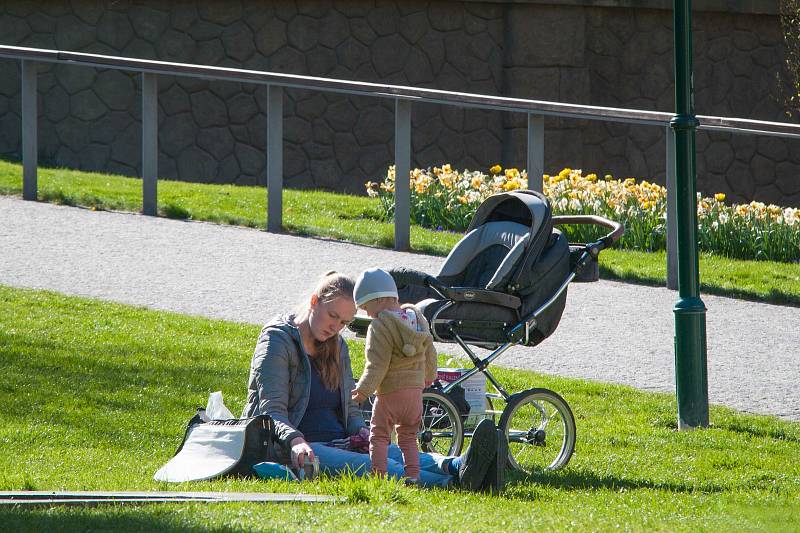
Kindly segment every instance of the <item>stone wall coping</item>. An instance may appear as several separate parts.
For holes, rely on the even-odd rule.
[[[556,102],[445,91],[440,90],[261,71],[158,61],[83,53],[0,45],[0,57],[16,59],[63,63],[101,68],[115,68],[132,71],[274,85],[288,88],[309,89],[351,94],[404,99],[434,103],[504,111],[522,112],[561,117],[666,126],[673,117],[671,113],[620,108],[568,104]],[[800,138],[800,124],[796,124],[710,116],[697,116],[701,129]]]
[[[673,0],[667,0],[461,0],[465,2],[515,4],[532,4],[562,6],[620,8],[673,10]],[[746,14],[773,15],[778,15],[780,11],[778,0],[693,0],[691,7],[692,11],[699,12],[722,12]]]

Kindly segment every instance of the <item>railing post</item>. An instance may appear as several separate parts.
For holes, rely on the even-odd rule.
[[[411,102],[407,100],[396,99],[395,128],[395,183],[394,246],[395,250],[405,251],[410,249],[410,166],[411,144]]]
[[[267,181],[268,195],[267,230],[271,232],[282,232],[282,197],[283,175],[283,87],[269,85],[267,99]]]
[[[38,196],[37,170],[38,166],[38,146],[37,123],[38,118],[37,105],[37,64],[29,60],[21,60],[21,122],[23,170],[23,199],[36,201]]]
[[[157,216],[157,183],[158,161],[158,103],[157,74],[143,72],[141,77],[142,89],[142,182],[143,215]]]
[[[675,140],[673,128],[669,126],[666,129],[666,186],[667,194],[666,233],[667,271],[666,284],[668,289],[677,290],[678,286],[677,229],[677,217],[676,196],[677,186],[675,176]]]
[[[543,192],[542,178],[544,173],[544,116],[528,113],[527,136],[527,157],[528,185],[529,189],[541,192]]]

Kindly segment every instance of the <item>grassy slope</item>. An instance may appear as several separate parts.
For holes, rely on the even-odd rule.
[[[393,224],[379,221],[378,204],[370,198],[315,191],[301,191],[286,189],[283,194],[285,227],[293,233],[326,237],[390,248],[393,242]],[[266,221],[266,192],[264,188],[226,185],[210,185],[161,180],[159,184],[159,212],[166,216],[264,228]],[[700,256],[702,290],[705,292],[773,302],[800,305],[800,264],[732,260],[720,257]],[[45,201],[104,209],[136,211],[141,210],[141,181],[137,179],[58,169],[39,169],[39,197]],[[666,277],[665,254],[617,250],[608,250],[601,255],[601,272],[604,277],[664,286]],[[411,242],[415,251],[445,256],[462,235],[446,232],[436,232],[412,225]],[[21,195],[21,168],[19,164],[0,161],[0,194]]]
[[[249,360],[259,328],[34,291],[0,287],[0,402],[4,422],[0,426],[0,490],[159,490],[299,491],[343,495],[347,503],[312,505],[199,504],[28,510],[0,509],[0,521],[7,530],[96,529],[131,530],[351,530],[355,531],[432,529],[509,530],[555,529],[707,531],[714,530],[791,530],[800,518],[800,464],[800,424],[712,407],[712,429],[676,433],[674,396],[641,392],[629,388],[499,369],[499,378],[511,391],[539,385],[558,391],[569,401],[576,415],[579,433],[576,453],[565,471],[514,479],[503,497],[444,491],[423,491],[376,480],[322,480],[301,485],[251,480],[209,482],[171,486],[152,481],[152,473],[171,456],[196,405],[203,405],[209,392],[221,389],[234,414],[243,406]],[[363,344],[351,341],[356,374],[363,363]]]

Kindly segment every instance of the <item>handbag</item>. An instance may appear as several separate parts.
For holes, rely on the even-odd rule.
[[[174,456],[154,474],[154,479],[158,481],[171,482],[200,481],[222,476],[248,477],[255,475],[252,465],[266,461],[277,461],[274,439],[274,422],[268,415],[258,415],[250,418],[206,421],[205,409],[198,408],[197,413],[188,423],[183,440]]]

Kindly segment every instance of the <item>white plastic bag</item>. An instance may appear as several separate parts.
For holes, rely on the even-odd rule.
[[[209,420],[227,420],[234,419],[234,416],[224,404],[221,391],[218,391],[210,393],[205,413]]]

